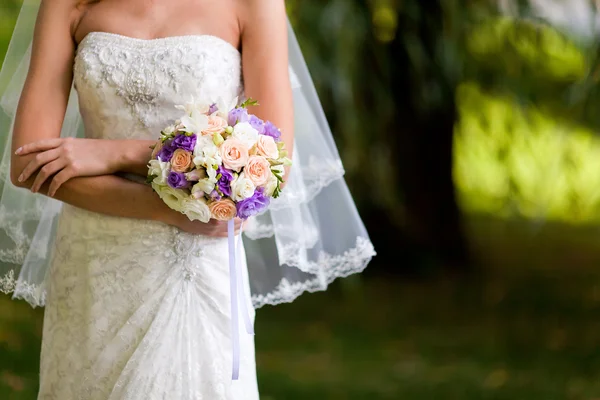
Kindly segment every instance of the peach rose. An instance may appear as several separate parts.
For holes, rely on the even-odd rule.
[[[173,154],[171,161],[171,167],[172,171],[179,172],[186,172],[193,166],[192,155],[191,153],[185,150],[181,149],[176,149]]]
[[[279,151],[276,143],[273,138],[274,137],[264,135],[260,135],[256,145],[257,154],[265,157],[271,159],[279,159]]]
[[[266,158],[262,156],[250,156],[248,162],[245,169],[246,176],[258,187],[266,185],[270,178],[272,174],[270,168],[270,164]]]
[[[226,127],[228,126],[228,122],[224,119],[220,117],[215,115],[208,116],[208,121],[209,127],[205,129],[201,132],[203,136],[209,135],[213,135],[216,133],[220,134],[224,132]]]
[[[151,159],[156,159],[157,156],[160,150],[162,149],[163,145],[162,141],[158,141],[155,145],[152,151],[151,155]]]
[[[209,208],[211,213],[212,218],[217,220],[224,221],[228,221],[236,217],[237,211],[235,203],[230,199],[221,199],[223,200],[216,201],[209,204]]]
[[[249,156],[247,147],[243,143],[236,139],[232,137],[230,137],[222,143],[219,149],[222,160],[223,165],[227,168],[233,170],[237,172],[246,165]]]

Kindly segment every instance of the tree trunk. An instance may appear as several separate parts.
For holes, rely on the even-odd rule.
[[[443,34],[443,11],[439,1],[419,2],[415,0],[412,7],[420,10],[417,18],[401,9],[399,27],[395,40],[389,46],[391,69],[391,88],[397,109],[397,116],[393,124],[395,135],[394,154],[398,155],[398,179],[397,186],[401,191],[407,215],[408,236],[413,239],[416,249],[453,273],[466,271],[470,266],[466,241],[461,224],[460,212],[457,203],[452,173],[453,161],[453,136],[457,115],[455,99],[455,86],[445,77],[444,68],[438,60],[436,52]],[[415,51],[422,56],[415,57]]]

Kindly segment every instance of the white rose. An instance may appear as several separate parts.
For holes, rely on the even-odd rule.
[[[244,173],[242,173],[233,181],[231,185],[232,193],[231,198],[235,201],[240,201],[250,197],[254,194],[255,186],[252,181],[245,177]]]
[[[232,136],[237,139],[249,148],[249,149],[253,147],[256,143],[258,141],[259,135],[258,131],[251,126],[248,122],[243,122],[235,125],[233,131]]]
[[[181,212],[187,216],[191,221],[197,220],[205,223],[209,222],[211,217],[211,213],[206,201],[204,198],[196,199],[188,197],[183,200],[181,204],[182,208]]]
[[[171,188],[170,186],[164,185],[164,186],[152,183],[152,188],[156,191],[159,196],[168,207],[176,211],[181,212],[182,210],[182,202],[187,196],[183,191],[176,189]]]
[[[148,165],[149,169],[148,174],[156,176],[152,182],[158,185],[167,185],[167,179],[170,169],[170,162],[163,162],[157,159],[155,160],[150,160]]]

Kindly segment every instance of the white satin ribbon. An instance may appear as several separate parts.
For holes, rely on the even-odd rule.
[[[248,305],[248,298],[243,280],[244,276],[241,265],[239,261],[242,256],[241,254],[242,240],[241,241],[243,223],[240,229],[236,244],[234,220],[229,220],[228,225],[229,263],[230,281],[231,309],[232,351],[233,356],[232,377],[233,380],[239,380],[240,358],[239,316],[241,311],[247,333],[253,335],[254,331],[253,325],[250,317]]]

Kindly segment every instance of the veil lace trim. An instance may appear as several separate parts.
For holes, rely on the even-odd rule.
[[[376,253],[371,242],[365,238],[359,237],[356,242],[356,246],[341,255],[333,256],[324,252],[320,254],[317,262],[312,262],[304,263],[307,269],[312,273],[318,275],[314,278],[306,281],[291,283],[286,279],[283,279],[275,290],[265,295],[252,295],[252,301],[255,308],[259,308],[265,305],[274,305],[292,302],[304,292],[315,292],[325,290],[331,282],[338,278],[346,277],[353,274],[362,272]]]
[[[354,248],[350,249],[341,255],[333,255],[321,252],[316,262],[299,262],[297,248],[290,248],[285,250],[286,256],[286,263],[294,267],[299,267],[306,272],[310,272],[316,275],[314,278],[300,282],[290,283],[287,279],[283,279],[275,290],[265,295],[252,295],[252,301],[254,308],[259,308],[265,305],[274,305],[292,302],[304,292],[310,292],[323,291],[337,278],[345,277],[364,270],[371,259],[376,253],[371,242],[364,238],[358,237]],[[46,289],[44,284],[40,285],[29,284],[25,282],[18,282],[14,275],[14,271],[10,270],[4,277],[0,278],[0,292],[7,294],[13,293],[14,298],[25,300],[33,306],[44,307],[46,299]]]

